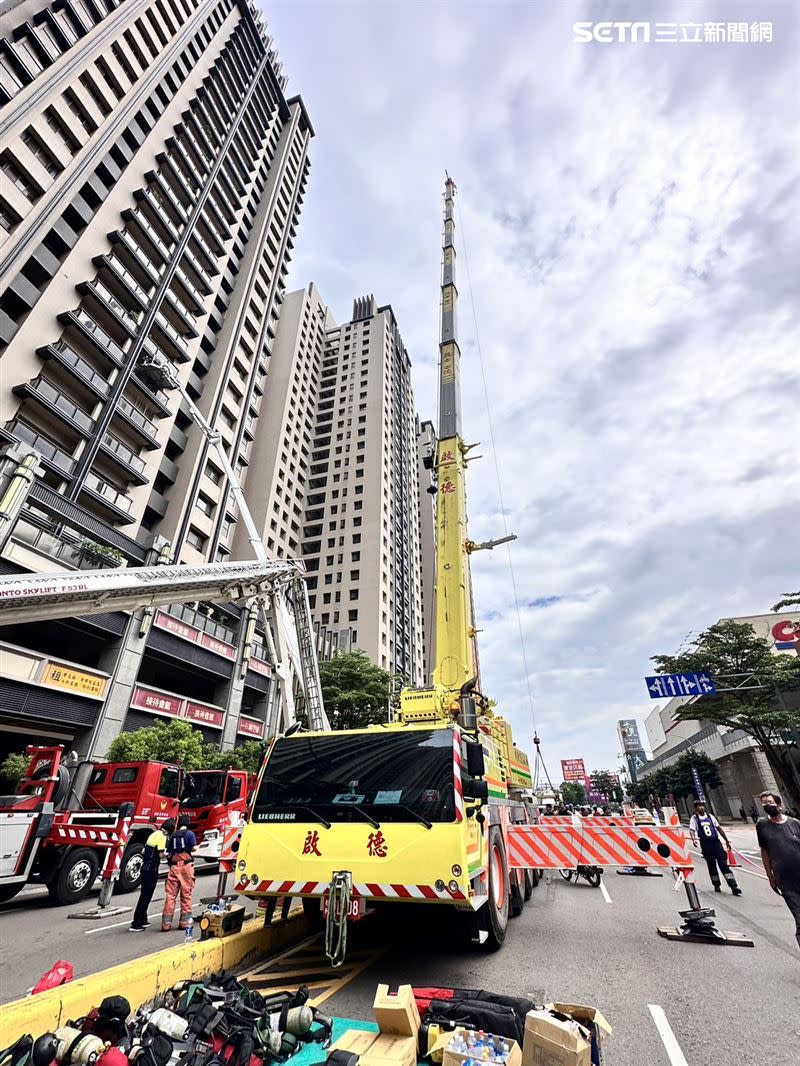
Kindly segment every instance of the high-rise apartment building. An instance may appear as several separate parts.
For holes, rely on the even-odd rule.
[[[280,555],[296,555],[298,544],[309,572],[308,582],[313,616],[341,649],[362,648],[378,665],[423,684],[425,677],[417,436],[410,362],[391,306],[378,307],[373,296],[354,300],[352,320],[338,326],[314,285],[285,297],[280,319],[264,416],[275,429],[274,439],[265,439],[254,462],[268,482],[260,516],[266,546]]]
[[[26,450],[39,455],[40,473],[22,517],[2,544],[3,571],[137,564],[156,557],[190,563],[252,556],[225,475],[178,393],[159,391],[146,365],[153,357],[169,359],[180,382],[221,437],[251,503],[265,488],[251,462],[265,428],[263,406],[285,276],[307,177],[311,127],[301,99],[285,97],[286,80],[259,11],[247,0],[26,0],[1,4],[0,117],[0,443],[7,446],[0,473],[10,472]],[[271,675],[257,637],[252,649],[243,611],[209,608],[174,607],[144,621],[117,614],[1,630],[0,733],[29,726],[101,749],[116,730],[153,722],[153,715],[188,717],[212,739],[233,743],[237,735],[263,735]],[[54,663],[73,684],[51,685]]]

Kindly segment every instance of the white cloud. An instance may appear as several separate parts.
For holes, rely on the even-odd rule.
[[[647,5],[651,21],[773,20],[773,44],[580,46],[571,40],[574,20],[641,17],[641,6],[627,3],[361,2],[283,0],[263,4],[294,92],[302,93],[316,130],[308,197],[301,221],[292,281],[299,287],[314,279],[340,319],[365,291],[393,305],[415,366],[415,388],[422,415],[435,413],[441,186],[446,167],[459,184],[459,233],[466,236],[508,523],[520,538],[512,548],[520,600],[559,597],[551,606],[521,608],[539,727],[552,773],[559,759],[583,754],[594,767],[617,766],[616,719],[649,713],[642,679],[655,652],[674,650],[685,635],[725,615],[759,613],[796,582],[800,487],[797,451],[798,365],[798,216],[796,65],[799,20],[793,6],[767,0]],[[531,732],[527,693],[505,549],[473,558],[484,684],[523,735]],[[486,459],[470,468],[471,533],[479,540],[502,531],[463,254],[458,260],[466,438],[483,440]]]

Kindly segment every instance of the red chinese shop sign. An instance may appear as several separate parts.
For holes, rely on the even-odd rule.
[[[130,707],[143,710],[153,714],[174,717],[181,717],[215,729],[222,729],[224,720],[224,709],[188,700],[174,694],[135,685]]]
[[[261,739],[264,734],[264,723],[256,719],[240,716],[238,726],[238,734],[245,735]]]
[[[236,660],[236,648],[227,642],[218,639],[162,611],[157,611],[152,624],[180,638],[204,648],[213,653],[230,660]]]

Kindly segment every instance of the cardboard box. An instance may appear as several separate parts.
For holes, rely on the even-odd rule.
[[[399,986],[396,993],[390,993],[388,985],[378,984],[373,1006],[375,1019],[382,1034],[403,1036],[418,1039],[421,1022],[411,985]]]
[[[381,1033],[374,1040],[366,1051],[361,1053],[359,1057],[359,1066],[416,1066],[417,1060],[417,1037]]]
[[[522,1066],[591,1066],[591,1035],[589,1031],[572,1023],[558,1019],[551,1014],[549,1008],[541,1011],[532,1011],[526,1014]]]
[[[443,1050],[442,1066],[460,1066],[469,1059],[475,1059],[480,1056],[461,1053],[450,1050],[448,1046],[454,1038],[459,1035],[466,1038],[470,1031],[458,1028],[450,1032],[443,1033],[434,1045],[428,1057],[432,1058],[434,1051]],[[522,1066],[523,1060],[523,1053],[517,1042],[509,1038],[504,1038],[509,1048],[506,1066]]]
[[[347,1051],[360,1056],[366,1052],[375,1041],[378,1034],[372,1031],[356,1030],[348,1030],[330,1046],[327,1053],[329,1057],[336,1050]]]
[[[548,1009],[552,1009],[571,1016],[588,1029],[591,1035],[591,1058],[592,1066],[604,1066],[604,1050],[603,1046],[604,1036],[612,1033],[612,1028],[600,1011],[594,1008],[581,1005],[556,1003],[547,1005]]]

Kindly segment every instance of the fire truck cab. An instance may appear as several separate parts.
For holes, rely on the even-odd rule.
[[[242,822],[255,777],[245,771],[229,769],[223,770],[188,771],[184,773],[180,802],[180,812],[190,816],[190,827],[197,835],[198,847],[194,855],[210,863],[217,863],[220,858],[225,828]]]

